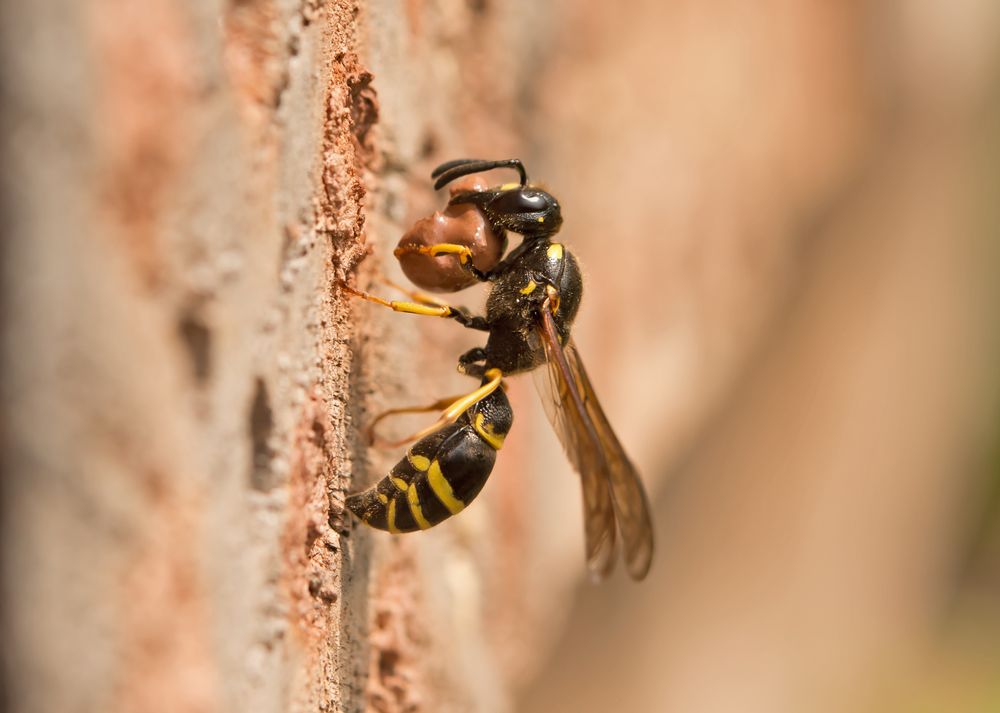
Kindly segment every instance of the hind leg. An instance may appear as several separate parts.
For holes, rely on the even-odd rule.
[[[456,395],[443,398],[427,405],[394,408],[383,411],[376,416],[365,430],[367,444],[379,447],[394,447],[401,444],[390,444],[377,436],[376,429],[379,423],[389,417],[404,414],[411,414],[442,410],[464,395]]]
[[[490,369],[484,375],[489,381],[470,393],[463,395],[452,401],[442,400],[428,406],[394,409],[381,414],[372,425],[371,434],[371,440],[379,448],[395,448],[420,439],[457,420],[465,411],[500,387],[503,374],[497,369]],[[374,425],[383,418],[394,413],[413,413],[434,410],[443,406],[445,408],[438,420],[420,431],[397,441],[382,441],[374,432]]]

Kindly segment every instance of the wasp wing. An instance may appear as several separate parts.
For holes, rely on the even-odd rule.
[[[621,533],[627,570],[632,578],[638,580],[644,578],[650,566],[653,547],[652,527],[647,498],[638,473],[626,454],[602,410],[577,349],[571,338],[561,345],[551,312],[544,306],[539,331],[547,358],[547,385],[537,380],[541,391],[549,391],[551,395],[543,394],[543,403],[570,460],[582,479],[584,498],[586,545],[588,566],[594,574],[604,577],[613,567],[616,524]]]
[[[553,336],[547,334],[544,317],[541,340],[545,347],[547,358],[546,377],[537,377],[542,370],[536,370],[536,380],[546,412],[575,470],[579,473],[582,482],[586,557],[589,570],[598,578],[605,578],[614,566],[616,530],[614,509],[606,475],[607,465],[598,436],[583,407],[575,380],[569,370],[553,324],[549,324]]]

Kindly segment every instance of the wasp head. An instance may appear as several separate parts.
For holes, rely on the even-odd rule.
[[[525,170],[520,160],[485,161],[469,159],[463,159],[442,164],[431,175],[436,179],[435,188],[439,188],[462,176],[503,167],[515,168],[519,173],[521,182],[508,184],[482,191],[465,191],[452,197],[450,204],[474,204],[481,210],[492,226],[520,234],[526,238],[549,236],[558,231],[562,222],[560,205],[553,195],[535,186],[528,185]]]

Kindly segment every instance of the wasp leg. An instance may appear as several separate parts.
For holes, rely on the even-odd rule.
[[[376,432],[376,428],[380,422],[389,417],[402,414],[421,413],[439,410],[446,409],[454,402],[463,396],[461,395],[446,397],[427,405],[420,406],[404,407],[389,409],[380,413],[369,425],[365,430],[366,440],[369,445],[373,445],[378,444],[381,448],[384,441],[377,436]]]
[[[485,362],[487,356],[485,350],[481,347],[476,347],[469,350],[460,356],[458,360],[458,371],[462,374],[482,379],[485,369],[485,364],[479,362]]]
[[[419,245],[406,245],[397,247],[394,251],[394,256],[398,258],[403,254],[416,253],[430,256],[449,255],[457,255],[462,268],[469,272],[479,280],[485,282],[490,280],[490,273],[481,271],[471,262],[472,252],[470,248],[463,245],[448,243],[443,243],[429,246]]]
[[[429,306],[444,307],[451,305],[436,297],[421,291],[409,289],[399,284],[387,277],[383,276],[378,279],[390,288],[394,289],[410,298],[415,303]],[[460,310],[465,308],[456,308]]]
[[[345,284],[341,284],[342,289],[353,295],[374,303],[387,307],[397,312],[430,316],[449,318],[468,328],[483,331],[489,331],[490,327],[485,317],[473,315],[465,308],[450,306],[444,303],[436,304],[422,304],[418,302],[390,301],[351,287]]]
[[[385,284],[409,297],[414,303],[431,307],[446,307],[452,310],[450,317],[463,326],[472,329],[488,332],[489,328],[484,317],[478,317],[470,312],[467,307],[458,307],[451,305],[439,298],[421,291],[408,289],[386,277],[380,278]]]
[[[390,287],[408,296],[414,303],[432,307],[446,307],[452,310],[450,318],[454,319],[464,326],[482,331],[489,331],[489,327],[484,317],[473,315],[466,307],[450,305],[439,298],[421,291],[408,289],[398,284],[386,277],[381,277],[382,281]]]
[[[375,437],[374,446],[381,448],[396,448],[420,439],[458,420],[461,415],[475,404],[495,391],[500,386],[502,379],[502,372],[498,369],[491,369],[486,371],[484,377],[490,380],[473,391],[451,402],[434,423],[418,432],[398,441],[387,442]]]

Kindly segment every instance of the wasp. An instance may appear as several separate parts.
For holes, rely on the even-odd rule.
[[[589,570],[599,579],[610,573],[617,557],[619,536],[628,574],[641,580],[648,571],[654,546],[647,496],[639,476],[603,412],[570,331],[581,302],[584,287],[577,258],[554,238],[562,225],[561,206],[554,196],[530,182],[520,159],[495,160],[459,159],[439,165],[431,175],[436,190],[462,177],[498,169],[516,169],[520,181],[482,190],[454,192],[448,206],[471,205],[478,209],[498,235],[519,234],[523,241],[488,270],[475,267],[469,246],[452,243],[397,247],[396,257],[409,250],[432,256],[455,255],[468,274],[491,285],[483,316],[416,292],[411,302],[391,301],[345,286],[354,295],[401,312],[452,319],[467,328],[487,333],[485,345],[468,350],[458,358],[458,371],[480,380],[479,388],[455,400],[442,400],[427,407],[392,410],[375,420],[394,413],[445,409],[436,423],[396,445],[414,442],[405,455],[379,483],[346,499],[347,508],[371,527],[397,534],[427,529],[462,511],[483,488],[513,422],[513,413],[502,383],[506,377],[535,370],[547,413],[582,483],[586,557]]]

